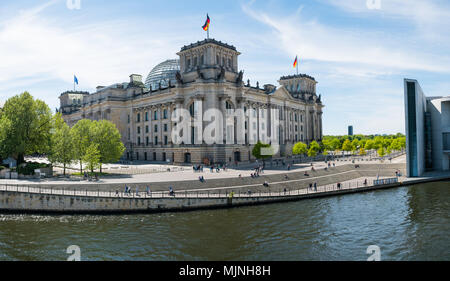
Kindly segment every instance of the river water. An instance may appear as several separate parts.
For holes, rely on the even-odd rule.
[[[112,216],[58,216],[0,215],[0,260],[65,260],[70,256],[65,252],[70,245],[77,245],[81,251],[81,260],[242,260],[247,261],[278,260],[366,260],[370,256],[366,252],[368,246],[375,245],[380,248],[381,260],[450,260],[450,182],[440,182],[400,188],[294,202],[231,209],[159,214]]]

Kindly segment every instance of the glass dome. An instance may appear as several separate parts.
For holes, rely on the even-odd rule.
[[[161,88],[169,87],[169,81],[171,81],[171,85],[176,85],[176,74],[180,69],[179,60],[175,59],[167,60],[159,64],[153,68],[147,77],[145,82],[145,86],[149,89],[151,85],[152,90],[159,89],[159,83],[161,83]]]

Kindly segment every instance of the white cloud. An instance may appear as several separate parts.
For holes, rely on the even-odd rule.
[[[255,19],[273,28],[277,40],[273,40],[275,45],[293,55],[299,54],[301,58],[330,62],[362,64],[378,67],[388,68],[390,70],[418,70],[442,72],[450,72],[450,56],[443,54],[430,54],[407,48],[409,43],[402,38],[390,38],[388,34],[379,32],[368,32],[363,29],[359,29],[328,26],[312,20],[308,21],[301,16],[283,17],[271,16],[267,13],[255,11],[247,6],[243,6],[244,11]]]
[[[146,76],[151,67],[167,58],[175,58],[178,45],[172,41],[177,41],[161,34],[156,37],[143,37],[141,32],[143,27],[136,27],[136,22],[114,20],[100,23],[79,24],[64,28],[47,19],[42,13],[45,9],[60,1],[50,1],[44,5],[23,11],[17,16],[3,21],[0,25],[0,52],[1,56],[0,75],[0,85],[8,81],[21,80],[26,84],[35,79],[44,80],[60,79],[70,84],[73,82],[73,74],[77,74],[81,84],[87,88],[93,88],[99,84],[105,85],[128,80],[127,76],[132,73],[140,73]]]

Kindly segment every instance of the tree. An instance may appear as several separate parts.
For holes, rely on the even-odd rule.
[[[102,164],[107,163],[113,163],[118,161],[125,151],[125,147],[121,141],[121,136],[119,131],[116,127],[111,121],[103,120],[98,122],[94,122],[92,128],[94,131],[92,132],[93,138],[94,143],[98,144],[98,148],[100,155],[100,172],[102,172]]]
[[[361,147],[359,151],[359,155],[362,156],[366,155],[367,153],[365,149],[363,148],[365,147]]]
[[[316,141],[312,141],[310,144],[308,152],[308,156],[310,157],[314,157],[318,155],[317,154],[320,150],[320,146]]]
[[[386,154],[385,148],[384,147],[380,147],[377,151],[378,155],[381,157],[385,156]]]
[[[93,122],[87,119],[83,119],[78,121],[75,126],[71,129],[70,134],[73,140],[74,146],[74,159],[78,159],[80,166],[80,172],[83,173],[83,157],[85,156],[87,149],[93,140],[91,127],[93,126]]]
[[[257,145],[256,143],[252,151],[252,155],[256,158],[259,159],[263,159],[263,160],[272,156],[273,154],[273,149],[272,149],[270,144],[264,144],[259,141],[258,141]]]
[[[342,150],[345,151],[352,151],[353,149],[352,142],[351,144],[350,140],[346,139],[348,140],[345,140],[342,146]]]
[[[88,169],[93,173],[95,169],[99,166],[100,160],[100,153],[98,149],[98,144],[94,143],[91,143],[86,149],[85,153],[82,158],[82,161],[86,164]]]
[[[7,100],[3,108],[0,120],[0,152],[1,156],[5,158],[11,156],[17,159],[18,164],[24,162],[24,156],[35,153],[47,153],[49,149],[50,137],[50,132],[52,116],[50,109],[43,101],[33,98],[27,91],[19,95],[17,95]]]
[[[352,149],[350,150],[355,151],[358,149],[359,145],[359,140],[355,138],[351,143]]]
[[[332,149],[335,150],[339,150],[341,147],[341,143],[338,138],[333,138],[331,142]]]
[[[293,154],[296,155],[302,155],[307,153],[308,149],[306,144],[302,142],[299,142],[295,144],[293,148]]]
[[[373,140],[367,140],[365,145],[365,149],[368,150],[376,149],[375,148],[375,144]]]
[[[66,166],[71,164],[73,162],[75,154],[74,153],[74,145],[70,131],[69,127],[62,118],[61,113],[57,113],[54,117],[52,122],[53,128],[51,133],[50,142],[50,152],[48,158],[51,163],[59,163],[63,165],[63,174],[66,175]]]

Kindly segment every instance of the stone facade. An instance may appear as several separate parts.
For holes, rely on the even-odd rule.
[[[277,136],[280,146],[275,156],[287,156],[292,154],[292,147],[298,141],[309,143],[314,140],[322,140],[322,104],[320,96],[316,95],[316,80],[308,75],[297,75],[281,77],[277,88],[273,85],[253,86],[243,80],[243,71],[238,71],[238,57],[240,53],[232,46],[213,39],[207,39],[182,48],[179,54],[179,69],[173,73],[176,79],[166,79],[167,83],[161,84],[157,87],[145,86],[142,82],[142,76],[135,74],[131,75],[129,83],[116,84],[106,87],[98,87],[95,93],[66,92],[61,95],[61,111],[66,122],[71,126],[83,118],[97,120],[106,119],[115,123],[122,135],[122,139],[127,149],[123,158],[131,160],[158,161],[181,163],[222,163],[247,162],[254,159],[250,152],[257,140],[267,140],[268,136]],[[184,109],[189,112],[192,119],[181,135],[174,135],[173,131],[180,125],[181,118],[179,113]],[[213,134],[217,137],[214,143],[207,143],[201,137],[204,131],[213,121],[217,125]],[[224,117],[208,119],[209,109],[215,109]],[[237,111],[243,112],[241,119],[232,117]],[[276,118],[280,125],[276,129],[272,126]],[[182,142],[177,141],[180,136],[184,137]],[[223,129],[222,135],[216,133]]]

